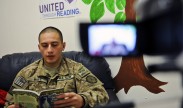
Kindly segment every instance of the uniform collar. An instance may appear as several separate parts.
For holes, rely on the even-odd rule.
[[[55,77],[59,75],[62,75],[60,76],[64,75],[68,75],[70,72],[69,73],[69,68],[67,64],[67,62],[65,58],[64,57],[61,61],[61,63],[59,67],[58,68],[58,74],[57,72],[56,76],[53,77]],[[50,77],[50,76],[49,72],[42,71],[45,70],[44,65],[43,59],[41,59],[38,65],[37,73],[38,71],[37,75],[38,73],[38,76],[43,76]]]

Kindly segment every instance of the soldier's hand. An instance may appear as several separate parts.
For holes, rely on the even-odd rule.
[[[76,108],[80,108],[84,105],[84,101],[82,97],[81,96],[77,94],[72,92],[73,93],[64,93],[57,96],[56,95],[57,101],[54,102],[54,108],[67,107]]]
[[[13,105],[10,105],[6,108],[19,108],[19,105],[11,104]]]

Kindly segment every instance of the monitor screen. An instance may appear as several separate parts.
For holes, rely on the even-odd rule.
[[[122,56],[128,55],[133,52],[134,52],[136,46],[136,42],[137,38],[136,29],[134,25],[122,24],[97,24],[95,25],[89,25],[88,28],[88,53],[93,56],[118,56],[124,55]]]

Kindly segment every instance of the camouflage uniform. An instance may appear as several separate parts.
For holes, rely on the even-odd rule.
[[[64,92],[74,92],[80,95],[84,98],[85,103],[85,107],[93,107],[97,104],[105,104],[107,103],[109,98],[107,93],[102,85],[104,84],[96,78],[91,72],[80,63],[78,63],[72,60],[67,58],[63,58],[61,62],[59,67],[56,70],[56,72],[51,72],[44,66],[43,65],[43,60],[41,59],[37,61],[22,69],[18,74],[15,79],[7,97],[8,100],[14,100],[12,99],[12,95],[11,93],[12,89],[17,88],[33,90],[39,92],[46,89],[63,88],[64,88]]]

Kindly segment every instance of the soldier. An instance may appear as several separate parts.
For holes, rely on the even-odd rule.
[[[54,107],[66,107],[79,108],[84,107],[88,108],[93,107],[99,104],[103,104],[102,105],[107,103],[109,99],[108,95],[103,86],[102,82],[97,79],[88,69],[81,64],[69,59],[62,56],[62,51],[64,51],[66,44],[63,40],[62,34],[61,31],[54,27],[47,27],[41,31],[38,38],[39,43],[38,46],[43,58],[39,60],[38,60],[22,69],[17,75],[7,96],[7,100],[10,102],[6,102],[6,106],[8,106],[8,108],[13,108],[17,106],[18,105],[13,104],[12,89],[17,88],[32,90],[39,92],[43,90],[62,88],[64,89],[64,93],[60,94],[55,97],[56,99],[57,100],[53,102]]]

